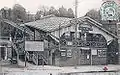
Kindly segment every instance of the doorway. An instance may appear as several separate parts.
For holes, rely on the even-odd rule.
[[[6,51],[6,47],[2,46],[1,48],[0,46],[0,59],[2,60],[6,60],[7,58]]]
[[[52,65],[55,65],[55,53],[52,53]]]
[[[90,49],[81,49],[81,55],[80,53],[81,60],[80,64],[84,65],[88,65],[92,62],[90,62],[91,58],[90,59],[91,51]]]

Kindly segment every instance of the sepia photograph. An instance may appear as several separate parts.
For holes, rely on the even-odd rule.
[[[0,0],[0,75],[120,75],[120,0]]]

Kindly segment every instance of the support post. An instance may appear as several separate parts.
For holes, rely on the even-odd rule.
[[[91,67],[92,65],[92,48],[91,50]]]
[[[78,4],[78,0],[75,0],[75,21],[76,19],[75,28],[75,40],[77,43],[77,21],[78,23],[77,18],[77,12]],[[73,55],[74,57],[74,63],[75,61],[74,65],[75,70],[77,67],[77,62],[79,62],[75,60],[79,60],[77,59],[78,55],[77,53],[77,56]],[[78,54],[77,49],[77,45],[75,45],[75,49],[74,53],[75,55],[77,51]]]
[[[24,43],[24,47],[25,57],[25,68],[26,66],[26,60],[27,62],[26,55],[25,44],[25,36],[26,30],[25,29],[25,25],[22,27],[24,27],[23,38]]]

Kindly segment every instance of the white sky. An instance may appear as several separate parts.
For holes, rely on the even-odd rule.
[[[30,13],[35,13],[41,5],[50,6],[48,7],[53,6],[56,8],[56,9],[62,6],[62,5],[66,8],[72,8],[74,11],[74,5],[75,1],[74,3],[75,0],[0,0],[0,9],[4,7],[7,7],[12,8],[14,4],[18,3],[24,7],[27,9],[25,10],[32,12]],[[85,15],[85,13],[91,9],[95,8],[94,9],[98,8],[96,9],[100,8],[101,3],[102,5],[102,0],[78,0],[79,3],[78,8],[78,17]]]

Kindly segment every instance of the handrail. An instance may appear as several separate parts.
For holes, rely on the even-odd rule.
[[[12,45],[18,55],[18,50],[16,50],[17,48],[13,42]]]
[[[35,64],[39,64],[37,62],[38,58],[37,57],[35,54],[33,54],[32,59]]]
[[[48,61],[46,57],[42,54],[40,54],[40,55],[45,63],[48,64]]]
[[[28,60],[28,61],[32,61],[33,54],[28,54],[30,53],[26,51],[26,56]]]
[[[26,50],[26,56],[28,59],[29,60],[30,59],[29,56],[30,55]]]

